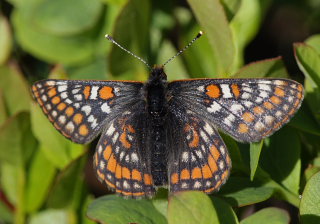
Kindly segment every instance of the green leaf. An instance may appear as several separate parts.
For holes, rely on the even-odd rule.
[[[18,112],[25,111],[29,110],[29,104],[31,100],[29,88],[25,80],[22,75],[18,70],[14,64],[13,66],[9,67],[3,67],[5,66],[0,67],[0,89],[2,90],[4,98],[6,109],[9,115],[13,115]]]
[[[8,59],[10,55],[12,47],[12,40],[10,28],[7,19],[0,14],[0,34],[1,32],[0,39],[0,50],[1,48],[0,55],[0,65],[4,64]]]
[[[240,207],[249,205],[261,202],[266,200],[270,198],[274,191],[271,187],[265,187],[261,184],[257,182],[251,182],[249,179],[241,177],[230,177],[226,184],[222,188],[219,193],[220,196],[221,194],[229,204],[235,207]]]
[[[222,0],[221,3],[223,6],[229,22],[230,21],[232,20],[232,19],[235,15],[239,9],[241,4],[242,0],[238,1],[240,0]]]
[[[168,224],[192,224],[197,223],[206,224],[219,223],[218,215],[209,197],[205,193],[196,191],[187,191],[183,192],[179,192],[171,196],[169,200],[168,211]]]
[[[283,61],[281,57],[276,57],[278,58],[273,58],[259,61],[251,63],[241,68],[233,77],[234,78],[255,78],[274,77],[285,78],[289,76],[284,65]]]
[[[317,35],[313,35],[306,40],[305,43],[310,46],[314,48],[318,53],[319,55],[320,53],[320,34],[315,34]]]
[[[253,143],[251,143],[250,146],[250,176],[251,182],[254,178],[254,177],[259,161],[260,155],[262,148],[263,144],[263,140],[259,141],[261,142]]]
[[[17,166],[23,167],[27,162],[31,155],[35,149],[36,145],[36,141],[34,137],[30,131],[31,127],[29,113],[23,112],[12,117],[5,122],[0,128],[0,160],[9,162]]]
[[[311,224],[315,224],[320,222],[320,187],[319,189],[320,183],[320,172],[316,173],[316,175],[315,173],[307,183],[302,195],[302,197],[300,205],[300,212],[302,223]]]
[[[29,224],[45,224],[43,223],[49,224],[57,224],[55,223],[64,224],[74,224],[76,223],[75,214],[74,214],[70,211],[66,210],[49,209],[42,211],[31,216]]]
[[[0,223],[13,223],[13,211],[11,211],[5,203],[2,202],[4,201],[0,201]]]
[[[7,114],[5,106],[5,101],[2,89],[0,89],[0,128],[1,126],[5,121],[7,118]]]
[[[301,43],[296,43],[295,45],[294,43],[295,57],[297,62],[300,69],[304,74],[306,76],[313,80],[316,85],[320,88],[320,56],[317,51],[313,48],[305,44]]]
[[[88,208],[87,215],[90,219],[104,223],[121,224],[128,223],[151,224],[163,224],[167,223],[165,217],[157,211],[153,205],[150,200],[140,199],[142,200],[126,199],[114,195],[107,196],[101,197],[95,200],[90,204]]]
[[[31,22],[46,33],[62,36],[78,34],[93,28],[93,26],[97,23],[102,11],[102,3],[98,0],[91,0],[89,5],[86,0],[57,0],[53,1],[49,0],[44,0],[33,8]]]
[[[41,145],[41,148],[45,154],[48,160],[54,164],[58,168],[63,168],[84,152],[83,146],[73,143],[58,132],[49,121],[43,113],[38,105],[32,103],[31,109],[31,113],[32,131],[39,141]],[[72,155],[72,151],[76,151],[74,155]]]
[[[232,73],[237,69],[242,66],[244,57],[244,50],[248,43],[254,38],[260,27],[261,22],[264,15],[267,11],[269,6],[272,1],[268,0],[258,1],[242,0],[239,8],[236,14],[233,18],[230,23],[230,28],[232,32],[233,39],[235,48],[234,53],[234,61]]]
[[[276,224],[285,224],[290,222],[290,217],[288,213],[285,210],[273,207],[268,207],[270,208],[265,208],[261,210],[246,218],[239,223],[244,224],[257,224],[255,223],[264,224],[271,224],[269,223]]]
[[[93,34],[89,32],[86,32],[80,35],[68,36],[62,36],[62,37],[49,34],[37,29],[32,23],[28,15],[22,9],[24,8],[14,9],[13,13],[12,18],[16,36],[19,43],[25,50],[29,52],[35,56],[45,60],[48,62],[57,63],[61,63],[71,65],[82,63],[90,60],[94,53],[94,43]]]
[[[214,55],[214,59],[211,63],[215,68],[216,74],[220,74],[224,76],[230,75],[231,71],[234,61],[234,57],[235,51],[232,36],[225,13],[220,1],[216,0],[206,0],[202,1],[192,0],[187,0],[190,6],[198,21],[203,28],[209,40]]]
[[[71,207],[76,210],[79,206],[79,204],[85,187],[84,184],[83,175],[85,162],[87,157],[83,157],[78,159],[74,161],[62,171],[56,179],[48,196],[47,197],[47,206],[51,208],[62,208]]]
[[[27,183],[26,194],[26,211],[29,213],[35,212],[37,210],[42,206],[45,200],[54,178],[55,174],[55,168],[51,162],[46,158],[43,151],[38,149],[35,153],[34,157],[31,163],[31,165],[28,171]]]
[[[114,30],[112,34],[114,40],[121,44],[125,48],[131,51],[135,54],[142,58],[146,57],[148,51],[147,46],[149,46],[149,32],[150,10],[150,2],[147,0],[130,0],[123,8],[114,24]],[[122,75],[125,79],[145,79],[146,75],[145,70],[146,70],[146,66],[140,62],[131,55],[125,52],[117,46],[113,44],[110,52],[109,59],[110,70],[113,75],[116,76]]]
[[[301,160],[300,157],[300,143],[298,133],[294,129],[287,127],[283,127],[282,129],[273,135],[270,139],[270,143],[267,141],[265,141],[266,148],[262,152],[260,165],[264,170],[268,172],[272,179],[280,183],[293,193],[298,195],[300,179]]]
[[[220,223],[236,224],[239,223],[236,215],[231,206],[223,200],[217,197],[211,197],[212,202],[218,216],[219,222]]]

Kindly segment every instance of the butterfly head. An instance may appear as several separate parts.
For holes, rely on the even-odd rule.
[[[162,65],[154,65],[150,73],[149,80],[150,81],[159,81],[166,82],[167,80],[167,76],[164,71],[164,66]]]

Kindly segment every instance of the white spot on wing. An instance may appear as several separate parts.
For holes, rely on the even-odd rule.
[[[212,127],[206,122],[204,128],[204,129],[209,135],[213,135],[214,131]]]
[[[225,84],[221,84],[220,86],[223,94],[223,98],[233,98],[232,94],[231,94],[229,85]]]
[[[258,88],[262,90],[269,91],[271,91],[271,89],[270,85],[262,84],[258,84]]]
[[[183,152],[182,155],[182,159],[180,159],[184,162],[188,162],[189,160],[189,153],[187,152]]]
[[[218,103],[214,101],[211,105],[211,106],[207,108],[208,112],[213,113],[217,112],[218,111],[222,108]]]
[[[60,115],[62,116],[59,116],[58,120],[60,124],[64,124],[66,121],[66,117],[64,115]]]
[[[103,103],[101,106],[101,110],[106,113],[108,114],[112,111],[111,110],[107,102]]]
[[[87,116],[91,113],[91,107],[88,105],[86,105],[82,107],[81,110],[84,111]]]
[[[47,101],[47,97],[48,96],[44,95],[41,97],[42,101],[45,101],[43,102]]]
[[[73,132],[74,130],[74,125],[71,121],[67,123],[66,128],[69,132]]]
[[[108,129],[106,133],[109,137],[110,136],[114,133],[115,129],[113,123],[112,123]]]
[[[91,89],[90,99],[97,99],[97,96],[99,87],[97,86],[93,86]]]
[[[230,109],[233,113],[238,113],[238,112],[243,110],[244,109],[242,105],[240,104],[233,104]]]
[[[59,91],[57,92],[63,92],[67,90],[67,85],[60,85],[62,86],[58,86],[57,90]]]

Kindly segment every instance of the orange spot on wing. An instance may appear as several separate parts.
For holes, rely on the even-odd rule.
[[[73,119],[76,124],[80,124],[81,123],[83,119],[83,115],[79,113],[78,113],[74,115]]]
[[[188,169],[183,169],[180,175],[180,179],[190,179],[190,173]]]
[[[151,185],[152,184],[152,180],[151,175],[148,174],[144,174],[144,183],[147,185]]]
[[[101,181],[105,179],[105,175],[104,174],[99,171],[101,170],[97,170],[98,177],[99,177]]]
[[[213,189],[214,189],[214,190],[219,188],[222,183],[222,181],[220,179],[216,184]]]
[[[229,170],[225,170],[223,174],[222,175],[221,179],[224,180],[226,180],[228,178],[229,174]]]
[[[273,95],[270,99],[271,102],[275,104],[280,104],[281,102],[281,101],[278,97],[274,96]]]
[[[248,126],[246,124],[242,123],[240,123],[238,127],[238,131],[241,133],[247,133],[248,131]]]
[[[83,136],[84,136],[88,135],[89,131],[86,125],[82,124],[79,128],[79,134]]]
[[[62,111],[62,110],[66,108],[66,104],[62,102],[63,103],[61,103],[57,106],[58,110]]]
[[[193,138],[191,142],[189,143],[189,147],[198,147],[199,143],[199,137],[198,132],[195,131],[193,127],[192,127],[188,124],[187,124],[184,129],[186,131],[184,132],[189,132],[191,130],[193,134]]]
[[[113,154],[112,154],[109,160],[108,161],[107,170],[111,171],[110,172],[114,173],[117,165],[117,162]]]
[[[208,189],[207,189],[203,192],[210,193],[215,190],[215,187],[213,187]]]
[[[127,128],[128,131],[132,133],[135,133],[135,129],[130,125],[128,125]]]
[[[208,164],[212,172],[216,172],[218,169],[217,164],[213,157],[210,155],[209,154],[208,160]]]
[[[276,96],[277,95],[281,97],[283,97],[285,94],[284,90],[278,87],[276,87],[274,92]]]
[[[210,169],[208,165],[204,165],[202,168],[203,177],[207,179],[212,177],[213,175],[212,176],[212,171]]]
[[[232,84],[231,87],[233,93],[235,97],[235,98],[239,98],[240,94],[240,90],[238,85],[236,84]]]
[[[264,102],[264,104],[263,104],[265,108],[269,109],[270,110],[274,108],[274,106],[269,102]]]
[[[125,167],[122,167],[122,173],[123,177],[127,179],[131,179],[131,173],[129,169]]]
[[[192,176],[191,174],[192,179],[202,178],[202,173],[200,168],[197,167],[192,170]]]
[[[221,92],[218,86],[213,84],[211,85],[209,85],[206,87],[207,91],[206,93],[209,97],[214,98],[219,98],[221,94]]]
[[[73,115],[74,111],[74,108],[70,106],[66,109],[65,113],[69,116],[69,117]]]
[[[297,93],[297,98],[300,99],[302,98],[302,93],[300,92]]]
[[[126,137],[126,131],[124,131],[121,135],[119,139],[120,139],[120,141],[125,148],[129,149],[131,146],[130,141],[129,143]]]
[[[122,167],[119,165],[117,165],[115,173],[115,175],[117,179],[121,179],[122,177]]]
[[[50,101],[54,104],[56,104],[60,103],[61,99],[60,97],[56,96]]]
[[[116,187],[116,186],[107,180],[105,180],[106,184],[110,187],[115,189]]]
[[[111,145],[108,145],[105,149],[103,153],[104,157],[105,160],[109,160],[110,156],[112,152],[112,148]]]
[[[259,114],[261,114],[265,111],[259,106],[257,106],[253,108],[254,113]]]
[[[220,156],[220,152],[218,150],[215,145],[213,145],[210,147],[210,151],[215,161],[216,160],[217,161],[218,160]]]
[[[55,96],[57,94],[56,89],[57,88],[51,88],[48,92],[48,96],[51,97]]]
[[[174,184],[178,183],[178,178],[179,180],[178,175],[178,173],[173,173],[171,176],[171,183]]]
[[[297,88],[301,93],[303,90],[303,86],[300,84],[299,83]]]
[[[242,116],[243,120],[250,123],[251,122],[255,119],[254,118],[253,114],[252,114],[249,112],[245,112]]]
[[[139,181],[143,180],[142,179],[141,172],[137,171],[139,170],[134,169],[132,172],[132,179]]]
[[[85,86],[84,91],[83,89],[83,93],[85,97],[85,99],[88,99],[90,95],[90,93],[91,87],[89,86]]]
[[[109,99],[113,97],[114,97],[114,95],[112,91],[113,91],[113,88],[112,88],[108,86],[105,86],[101,88],[99,92],[100,98],[105,99]]]
[[[37,87],[34,85],[33,84],[32,89],[34,92],[37,91]]]

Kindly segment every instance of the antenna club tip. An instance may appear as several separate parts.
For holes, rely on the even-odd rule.
[[[113,39],[109,34],[105,34],[105,38],[111,40]]]
[[[204,33],[203,31],[199,31],[199,32],[196,37],[197,38],[201,37]]]
[[[200,30],[199,33],[201,35],[205,34],[204,33],[204,32]]]

